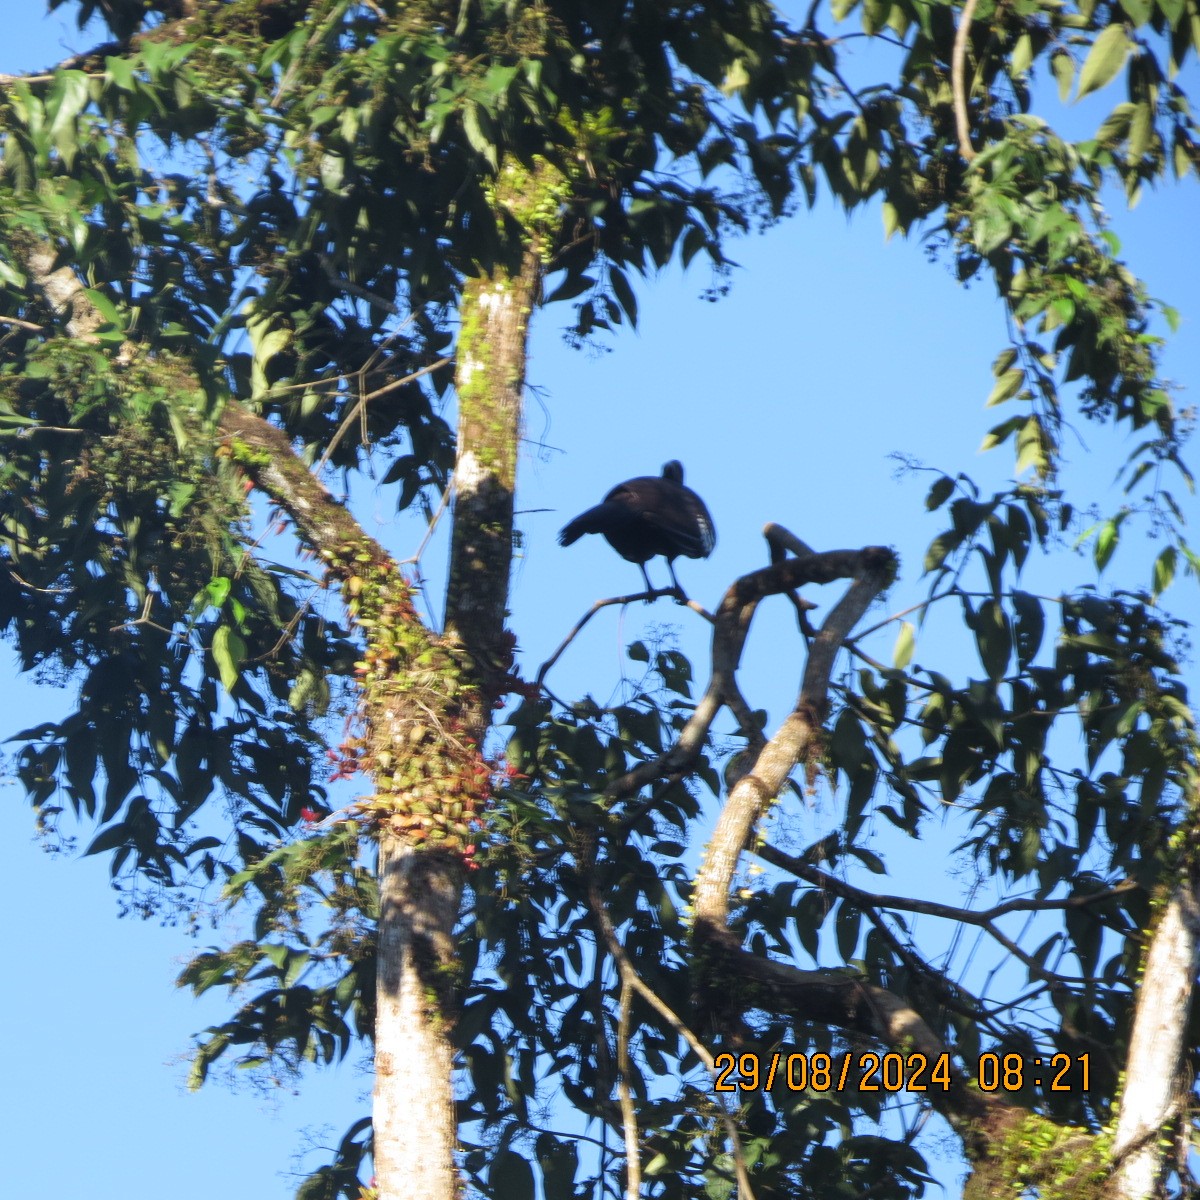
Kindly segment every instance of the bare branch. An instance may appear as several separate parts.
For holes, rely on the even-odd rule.
[[[1179,1075],[1187,1070],[1188,1056],[1185,1032],[1194,998],[1194,984],[1200,952],[1200,880],[1194,867],[1181,872],[1155,925],[1142,967],[1127,1058],[1128,1071],[1114,1141],[1113,1157],[1117,1165],[1118,1196],[1131,1197],[1152,1193],[1162,1162],[1148,1141],[1166,1128],[1179,1109]],[[1194,814],[1198,797],[1194,791],[1189,798]],[[1190,1071],[1183,1092],[1191,1093]]]
[[[840,972],[803,970],[741,949],[727,930],[708,944],[717,953],[723,977],[744,981],[753,987],[756,1007],[867,1035],[897,1049],[920,1052],[930,1063],[951,1052],[915,1009],[890,991],[858,977]],[[1007,1103],[1003,1096],[987,1094],[970,1085],[966,1073],[954,1070],[948,1090],[930,1090],[927,1098],[959,1134],[972,1157],[986,1158],[998,1135],[1020,1119],[1022,1110]]]
[[[782,560],[789,553],[796,557],[805,557],[818,552],[785,527],[770,521],[763,528],[762,533],[768,544],[770,551],[770,561],[774,563]]]
[[[597,600],[579,620],[549,658],[540,667],[534,681],[541,687],[546,676],[571,643],[596,614],[605,608],[615,605],[626,605],[642,600],[648,603],[664,596],[670,596],[678,598],[679,594],[674,588],[665,588]],[[685,599],[684,604],[711,622],[715,619],[695,601]]]
[[[723,642],[732,648],[736,639],[738,655],[746,631],[737,631],[742,608],[751,610],[759,597],[803,585],[849,577],[855,580],[828,616],[812,643],[796,707],[773,737],[763,746],[752,769],[735,784],[726,801],[697,879],[693,901],[698,921],[709,930],[725,930],[728,918],[729,894],[738,859],[764,809],[777,795],[797,763],[807,755],[819,736],[835,657],[859,619],[895,574],[896,558],[889,549],[870,547],[860,551],[836,551],[790,559],[741,578],[728,592],[718,611],[714,643],[714,682],[723,670],[731,674],[736,662],[720,662]]]

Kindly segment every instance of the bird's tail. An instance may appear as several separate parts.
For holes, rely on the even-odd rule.
[[[585,534],[594,533],[603,533],[606,527],[607,506],[602,504],[594,507],[574,518],[563,527],[558,536],[559,545],[566,546],[572,544]]]

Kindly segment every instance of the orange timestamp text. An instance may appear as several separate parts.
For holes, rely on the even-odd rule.
[[[776,1051],[770,1055],[721,1053],[715,1057],[715,1091],[722,1092],[770,1090],[780,1083],[790,1091],[839,1092],[906,1092],[949,1091],[952,1085],[950,1056],[945,1052],[932,1059],[922,1053],[846,1053],[836,1057],[823,1052],[809,1053]],[[1031,1086],[1053,1092],[1089,1089],[1089,1062],[1086,1054],[1073,1057],[1061,1052],[1045,1059],[988,1052],[979,1056],[976,1078],[980,1090],[1016,1092]]]

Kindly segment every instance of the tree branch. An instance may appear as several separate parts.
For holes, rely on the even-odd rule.
[[[615,605],[623,606],[642,600],[649,602],[664,596],[678,596],[675,588],[664,588],[638,593],[601,599],[594,602],[585,614],[581,617],[552,654],[540,667],[535,678],[536,685],[541,686],[546,676],[571,643],[596,614],[605,608]],[[687,599],[686,605],[711,622],[714,618],[696,602]]]
[[[740,982],[755,985],[753,1007],[790,1015],[801,1021],[821,1023],[867,1035],[901,1051],[922,1053],[930,1063],[951,1052],[916,1010],[892,992],[855,976],[829,971],[806,971],[741,949],[727,931],[710,944],[718,951],[721,971]],[[928,1099],[955,1129],[974,1158],[988,1156],[995,1126],[1019,1119],[1021,1110],[1005,1103],[1004,1098],[987,1094],[971,1086],[964,1071],[953,1071],[946,1091],[930,1089]]]
[[[345,506],[339,503],[298,457],[286,432],[231,398],[225,401],[218,422],[218,434],[225,440],[228,451],[259,488],[293,520],[302,539],[328,562],[347,546],[355,545],[378,565],[395,565],[387,551],[366,533]],[[87,294],[76,274],[68,266],[54,268],[55,254],[51,245],[33,242],[22,247],[22,263],[32,283],[70,337],[90,342],[106,321]],[[121,356],[128,359],[132,347],[122,347]]]
[[[966,0],[956,31],[951,60],[951,79],[956,128],[960,155],[968,164],[977,156],[971,143],[969,119],[964,79],[966,50],[978,0]]]
[[[766,806],[777,796],[794,767],[814,746],[828,702],[827,693],[836,655],[866,609],[894,576],[897,561],[892,551],[877,546],[857,551],[836,551],[787,560],[741,578],[731,587],[718,611],[714,642],[714,683],[724,670],[732,674],[735,642],[738,655],[753,607],[761,597],[809,584],[850,577],[855,580],[823,623],[811,646],[796,707],[773,737],[763,746],[752,769],[730,791],[699,873],[693,898],[699,931],[727,929],[729,893],[738,860]]]
[[[1044,900],[1016,898],[1005,901],[988,910],[976,911],[930,901],[874,893],[861,889],[770,845],[762,845],[753,851],[762,859],[822,888],[833,892],[859,905],[908,911],[983,927],[1012,912],[1038,912],[1081,908],[1134,891],[1142,890],[1136,879],[1126,878],[1112,887],[1093,894],[1072,896],[1056,900]]]

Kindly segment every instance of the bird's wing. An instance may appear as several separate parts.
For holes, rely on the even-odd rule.
[[[660,505],[652,510],[648,509],[641,513],[642,520],[651,525],[675,551],[671,556],[680,555],[693,558],[708,557],[715,545],[715,530],[710,516],[702,501],[691,491],[684,488],[686,492],[685,503],[680,505]]]

